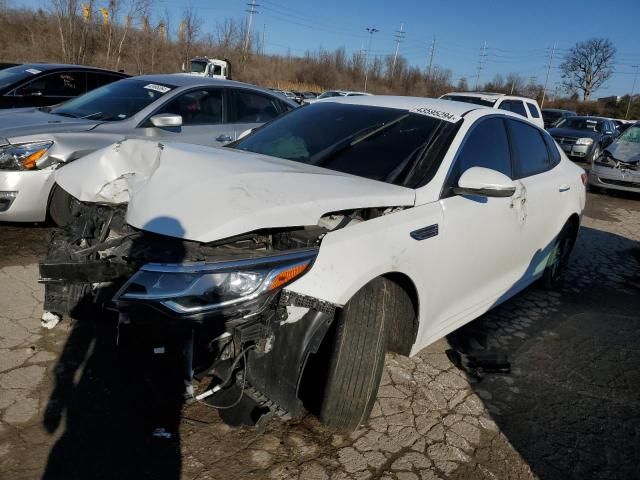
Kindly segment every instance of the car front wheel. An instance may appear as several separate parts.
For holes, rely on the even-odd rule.
[[[388,334],[397,313],[402,313],[404,306],[410,299],[404,290],[397,284],[385,278],[377,278],[358,291],[338,314],[335,336],[331,348],[328,376],[320,411],[320,420],[330,426],[344,429],[353,430],[367,419],[375,401],[382,372],[387,344]]]

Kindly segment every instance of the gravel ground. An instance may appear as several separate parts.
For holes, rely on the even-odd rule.
[[[214,410],[198,404],[181,409],[177,404],[158,426],[154,398],[135,389],[114,392],[114,379],[125,377],[143,385],[139,371],[129,372],[116,360],[110,331],[98,325],[72,327],[64,323],[52,332],[40,329],[42,288],[37,284],[37,259],[46,245],[47,228],[35,226],[1,225],[0,257],[0,477],[15,479],[151,478],[156,479],[398,479],[585,479],[640,479],[640,259],[640,197],[589,195],[587,210],[564,286],[552,294],[533,286],[506,303],[411,358],[388,354],[382,384],[369,424],[350,435],[325,428],[311,415],[299,421],[271,420],[262,434],[250,427],[227,427]],[[464,353],[490,351],[506,354],[512,366],[510,374],[486,374],[480,380],[456,368],[444,352],[453,346]],[[149,432],[162,425],[172,438],[154,438]]]

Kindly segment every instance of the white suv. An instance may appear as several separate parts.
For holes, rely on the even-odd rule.
[[[514,112],[525,117],[540,128],[544,128],[544,123],[539,106],[535,100],[527,97],[514,96],[498,93],[476,92],[456,92],[452,93],[448,93],[440,97],[442,99],[470,103]]]

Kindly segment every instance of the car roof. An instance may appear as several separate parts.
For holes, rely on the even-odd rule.
[[[195,75],[180,73],[176,73],[172,74],[163,74],[143,75],[130,78],[136,81],[136,79],[153,82],[166,83],[173,85],[177,87],[205,85],[232,86],[239,86],[250,87],[267,92],[268,89],[245,83],[236,81],[218,78],[203,77]]]
[[[458,95],[461,96],[474,97],[495,100],[504,97],[522,99],[533,101],[536,101],[529,97],[522,96],[516,95],[510,95],[502,93],[490,92],[452,92],[444,94],[447,96],[451,95],[454,96]]]
[[[478,109],[484,109],[488,111],[495,112],[494,110],[484,106],[454,101],[421,97],[397,96],[373,95],[369,96],[358,96],[336,97],[330,101],[334,102],[348,104],[394,108],[404,110],[412,110],[418,108],[423,108],[430,109],[457,116],[461,116],[470,111]]]
[[[545,108],[541,110],[544,112],[565,112],[574,113],[573,111],[565,109],[549,108]]]
[[[569,118],[578,120],[582,119],[599,121],[609,120],[608,119],[604,117],[585,115],[582,115],[578,116],[574,116]]]
[[[17,67],[25,69],[33,68],[42,71],[42,72],[63,69],[73,69],[92,70],[112,73],[126,76],[130,76],[124,73],[106,69],[95,67],[82,65],[70,64],[39,63],[28,63],[24,64],[19,64],[12,68]]]

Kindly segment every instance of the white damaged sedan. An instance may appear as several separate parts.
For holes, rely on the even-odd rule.
[[[296,417],[309,409],[329,425],[352,429],[366,420],[373,405],[387,350],[410,356],[497,305],[540,278],[549,288],[555,286],[575,242],[585,201],[586,172],[569,161],[548,134],[516,114],[458,102],[406,97],[362,96],[317,103],[285,114],[224,149],[130,139],[89,155],[58,171],[57,184],[68,195],[69,221],[55,233],[39,272],[48,289],[44,306],[48,316],[77,315],[82,304],[103,305],[118,314],[120,337],[130,334],[156,341],[162,331],[167,353],[174,351],[188,386],[197,374],[212,376],[203,391],[188,396],[220,405],[219,395],[239,399],[235,407]]]

